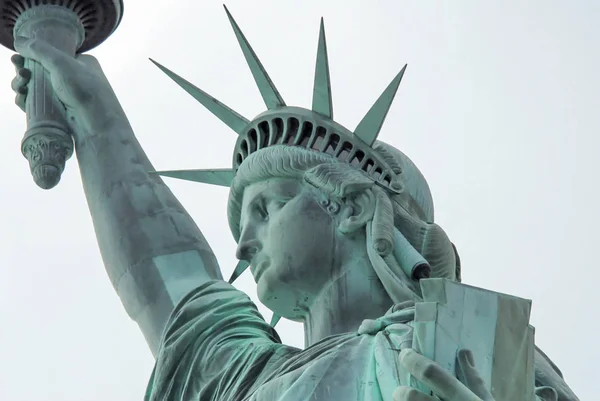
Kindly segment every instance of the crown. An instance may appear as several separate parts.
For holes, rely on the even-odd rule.
[[[154,172],[160,175],[192,181],[225,186],[230,186],[239,167],[248,156],[255,152],[268,147],[278,145],[300,147],[325,154],[362,172],[376,184],[393,193],[401,193],[403,184],[399,178],[401,171],[391,168],[381,156],[372,147],[380,131],[405,71],[406,64],[383,92],[353,131],[347,129],[333,120],[332,97],[327,50],[323,19],[321,19],[314,83],[312,109],[287,106],[268,74],[228,9],[224,6],[229,20],[257,85],[268,110],[260,114],[251,121],[244,117],[227,106],[154,60],[150,60],[206,108],[239,135],[234,149],[233,168],[227,169],[174,170]]]
[[[361,172],[379,186],[395,194],[401,193],[403,188],[400,178],[401,172],[398,168],[392,169],[385,160],[372,146],[377,138],[406,69],[406,64],[381,94],[353,131],[347,129],[333,120],[332,97],[327,50],[323,19],[321,20],[311,109],[287,106],[268,74],[228,9],[224,6],[227,15],[266,106],[267,110],[250,121],[218,100],[152,59],[151,61],[201,104],[239,135],[234,150],[232,168],[159,171],[153,173],[169,177],[221,186],[230,186],[240,165],[253,153],[265,148],[278,145],[298,147],[325,154]],[[248,262],[240,261],[229,281],[231,284],[248,266]],[[279,319],[275,315],[272,325]]]

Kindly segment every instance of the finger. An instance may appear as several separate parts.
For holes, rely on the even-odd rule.
[[[26,94],[27,90],[27,85],[31,77],[31,73],[29,69],[22,68],[18,70],[16,77],[12,80],[11,85],[12,90],[19,94]]]
[[[415,389],[407,386],[401,386],[397,387],[393,394],[393,401],[436,401],[436,399],[429,395],[422,393]]]
[[[14,43],[15,48],[23,57],[35,60],[51,73],[55,71],[64,71],[72,66],[76,59],[57,49],[44,41],[36,39],[29,39],[22,37],[16,37]]]
[[[540,387],[536,388],[535,393],[536,396],[538,397],[540,401],[558,401],[558,395],[555,389],[551,387],[545,386],[544,387]]]
[[[447,401],[481,401],[481,398],[476,395],[472,392],[462,383],[445,369],[436,363],[428,359],[411,349],[405,349],[400,352],[400,362],[408,371],[412,375],[432,390],[437,395]]]
[[[22,94],[17,94],[15,99],[15,103],[22,111],[26,111],[25,109],[26,95]]]
[[[475,367],[474,358],[473,354],[470,350],[462,349],[457,352],[457,366],[456,364],[457,375],[460,381],[466,385],[471,391],[484,400],[488,400],[492,399],[491,393],[487,389],[484,381]]]
[[[95,69],[101,70],[101,67],[99,62],[94,56],[87,54],[77,55],[76,59],[81,62],[87,66],[92,67]]]
[[[18,73],[19,69],[23,68],[25,60],[24,57],[19,54],[15,54],[11,56],[11,61],[15,67],[17,73]]]

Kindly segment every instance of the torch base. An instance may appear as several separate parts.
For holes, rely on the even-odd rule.
[[[60,179],[65,167],[66,160],[72,156],[74,148],[72,137],[59,126],[49,122],[44,125],[39,125],[28,129],[22,142],[21,150],[24,156],[29,162],[30,170],[35,183],[42,189],[50,189],[57,185]]]

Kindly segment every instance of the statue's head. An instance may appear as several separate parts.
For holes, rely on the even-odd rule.
[[[457,278],[456,257],[452,245],[440,227],[433,223],[433,204],[427,183],[415,165],[398,150],[381,142],[376,142],[372,149],[386,157],[395,170],[407,175],[400,194],[393,193],[378,185],[361,171],[328,155],[299,147],[276,145],[252,153],[240,165],[231,186],[228,211],[230,227],[238,243],[237,257],[250,263],[250,268],[257,284],[258,295],[262,302],[276,313],[291,319],[301,320],[313,301],[320,293],[345,274],[358,263],[368,263],[392,300],[400,300],[407,290],[419,295],[418,279],[425,277]],[[365,285],[370,285],[365,276]]]
[[[230,228],[238,244],[237,255],[242,262],[236,270],[235,277],[249,264],[258,286],[259,299],[276,313],[300,321],[314,298],[358,262],[365,262],[372,268],[391,300],[397,302],[407,289],[419,297],[418,280],[427,276],[460,279],[460,268],[454,248],[441,228],[434,223],[433,203],[427,183],[418,169],[402,152],[376,139],[404,73],[403,68],[354,130],[350,131],[332,120],[331,96],[324,31],[321,23],[312,111],[286,105],[235,22],[227,13],[268,109],[251,122],[159,64],[159,67],[239,135],[234,152],[233,169],[176,171],[164,172],[159,174],[190,180],[230,186],[228,213]]]

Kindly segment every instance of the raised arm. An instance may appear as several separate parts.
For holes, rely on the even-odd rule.
[[[156,353],[163,327],[174,306],[187,292],[208,280],[222,278],[215,256],[198,227],[169,189],[157,175],[149,174],[153,167],[136,138],[126,116],[96,59],[90,56],[69,57],[41,41],[17,39],[14,46],[22,56],[36,60],[50,73],[52,84],[59,99],[64,103],[68,120],[74,137],[76,153],[86,196],[104,264],[110,279],[130,317],[138,323],[153,353]],[[17,76],[12,87],[17,93],[17,104],[22,107],[25,99],[29,72],[23,69],[23,57],[16,55],[12,60],[17,68]]]

